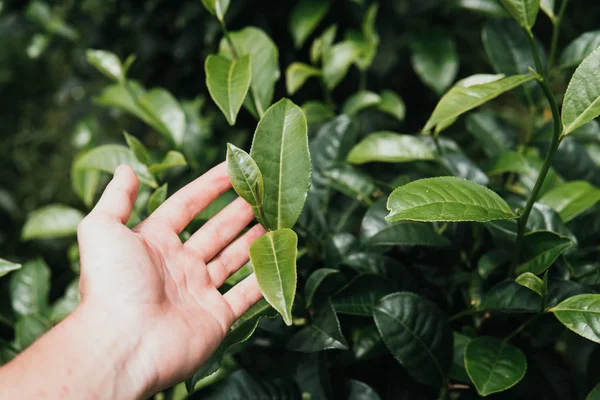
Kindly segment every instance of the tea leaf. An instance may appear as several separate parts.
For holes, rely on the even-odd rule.
[[[594,206],[600,199],[600,189],[584,181],[571,181],[555,188],[546,193],[540,198],[540,202],[549,206],[559,213],[563,221],[567,222]]]
[[[418,160],[433,160],[436,158],[430,146],[424,142],[421,138],[411,135],[399,134],[388,131],[370,133],[367,137],[353,147],[347,158],[348,162],[354,164],[363,164],[369,162],[388,162],[392,163],[407,162]]]
[[[524,29],[529,30],[532,28],[535,23],[539,8],[540,0],[499,0],[506,10]]]
[[[326,14],[330,6],[330,0],[302,0],[295,5],[291,13],[290,20],[290,29],[294,42],[296,48],[300,48],[315,29]]]
[[[43,314],[46,310],[48,306],[48,297],[50,290],[50,279],[51,271],[47,264],[41,259],[25,262],[22,268],[11,274],[10,281],[10,291],[12,308],[17,316],[24,316],[34,314]]]
[[[13,271],[19,270],[22,266],[21,264],[12,262],[4,259],[0,258],[0,277],[4,276]]]
[[[525,272],[518,276],[515,280],[517,283],[533,291],[543,297],[544,297],[545,288],[542,280],[531,272]]]
[[[294,62],[287,67],[286,74],[286,88],[289,95],[293,94],[302,87],[307,80],[312,77],[317,77],[322,75],[320,70],[303,63],[298,62]]]
[[[21,238],[25,241],[35,239],[49,239],[73,236],[77,233],[77,228],[84,216],[82,212],[76,209],[60,204],[54,204],[39,208],[30,214],[21,232]]]
[[[455,43],[451,35],[447,32],[437,29],[433,29],[417,35],[413,35],[410,42],[411,52],[411,65],[421,80],[437,94],[440,95],[450,86],[456,77],[459,66],[459,61]]]
[[[348,346],[346,341],[342,334],[339,322],[332,306],[331,302],[327,301],[322,307],[315,312],[315,317],[310,325],[302,329],[294,335],[286,345],[286,349],[305,353],[309,353],[332,349],[348,350]]]
[[[596,294],[583,294],[571,297],[563,301],[550,310],[562,324],[574,332],[596,343],[600,343],[600,334],[596,328],[600,323],[600,295]]]

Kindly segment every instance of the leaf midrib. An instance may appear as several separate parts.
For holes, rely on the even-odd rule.
[[[375,308],[375,309],[391,318],[396,321],[405,328],[406,331],[410,333],[425,350],[429,357],[432,359],[442,378],[443,379],[445,375],[442,368],[437,359],[426,345],[416,333],[411,329],[401,320],[397,318],[386,310],[381,308]]]
[[[279,265],[279,261],[277,255],[277,253],[272,235],[267,235],[267,239],[268,237],[273,252],[273,256],[274,262],[277,272],[277,277],[282,295],[283,302],[284,302],[285,312],[287,315],[287,302],[285,298],[284,288],[283,286],[283,282],[281,278],[281,271]]]
[[[282,197],[283,175],[283,155],[288,122],[287,120],[288,112],[288,108],[286,104],[283,120],[282,133],[281,145],[280,149],[279,162],[279,177],[278,188],[277,211],[277,227],[278,229],[282,227],[281,223],[282,215],[281,207],[282,205],[281,199]]]
[[[494,361],[492,364],[492,366],[488,375],[488,377],[482,388],[482,391],[487,393],[486,390],[487,386],[489,383],[491,379],[492,375],[492,373],[498,362],[500,358],[500,355],[506,346],[506,342],[502,342],[499,351],[495,354]]]

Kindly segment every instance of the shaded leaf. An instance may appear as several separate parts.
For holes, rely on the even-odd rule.
[[[539,201],[547,205],[559,213],[563,221],[567,222],[594,206],[600,199],[600,189],[584,181],[572,181],[557,187],[543,195]]]
[[[449,373],[449,377],[454,380],[456,380],[467,383],[470,383],[470,379],[466,371],[465,364],[465,349],[472,339],[472,338],[466,335],[454,331],[453,336],[454,349],[453,354],[453,361]]]
[[[381,398],[373,388],[362,382],[350,379],[346,380],[346,384],[348,391],[348,400],[380,400]]]
[[[23,317],[18,320],[15,325],[15,344],[19,349],[23,350],[30,346],[30,345],[52,327],[49,320],[41,315],[37,314],[32,314]]]
[[[67,287],[64,296],[60,298],[51,306],[49,318],[52,323],[58,323],[72,313],[80,303],[79,279],[77,278],[70,283]]]
[[[205,7],[212,15],[216,16],[219,21],[223,21],[226,13],[229,6],[230,0],[202,0],[202,2]]]
[[[533,291],[543,297],[544,297],[545,288],[542,280],[531,272],[525,272],[518,276],[515,280],[515,282]]]
[[[150,215],[167,199],[168,184],[165,184],[156,189],[152,194],[148,201],[147,210],[148,215]]]
[[[600,343],[600,332],[597,327],[600,325],[600,295],[596,294],[583,294],[571,297],[565,300],[550,310],[562,324],[574,332],[594,342]]]
[[[509,124],[497,114],[487,110],[483,110],[471,113],[466,118],[466,126],[468,131],[475,137],[482,149],[487,155],[492,157],[496,156],[504,151],[515,148],[518,140],[519,134],[517,129]]]
[[[562,237],[554,233],[547,231],[538,231],[527,233],[523,239],[523,250],[521,255],[521,259],[517,268],[517,273],[531,272],[535,275],[539,275],[547,270],[565,250],[572,246],[573,242],[568,238]]]
[[[25,263],[22,268],[12,274],[10,278],[10,291],[12,308],[17,316],[24,316],[34,314],[42,314],[47,310],[48,297],[50,289],[50,270],[46,263],[41,259],[37,259]]]
[[[540,0],[499,0],[509,14],[525,29],[529,30],[534,26],[539,8]]]
[[[302,63],[298,62],[294,62],[287,67],[286,74],[286,88],[289,95],[293,94],[302,87],[307,80],[312,77],[316,77],[321,75],[321,71],[309,65]]]
[[[405,117],[406,108],[404,102],[400,96],[391,90],[384,90],[379,94],[381,100],[377,107],[381,111],[393,116],[399,121],[403,121]]]
[[[330,6],[330,0],[302,0],[295,5],[291,13],[289,26],[296,48],[300,48],[326,14]]]
[[[364,316],[371,316],[373,307],[377,303],[379,299],[392,292],[393,288],[392,284],[378,275],[366,274],[357,276],[350,282],[331,297],[331,303],[337,313],[344,314]]]
[[[597,48],[600,46],[600,30],[595,31],[585,32],[571,42],[564,50],[561,56],[559,64],[560,68],[568,68],[577,66],[589,55]]]
[[[542,304],[542,300],[538,295],[526,288],[518,284],[513,281],[509,280],[500,283],[491,288],[483,297],[480,306],[481,310],[508,312],[508,313],[515,312],[535,313],[541,310]]]
[[[387,207],[390,213],[385,219],[391,222],[403,220],[422,221],[486,221],[516,218],[507,203],[495,193],[487,188],[467,180],[453,177],[438,177],[418,180],[395,189],[388,198]]]
[[[421,80],[439,95],[445,91],[452,83],[456,77],[459,65],[459,60],[454,40],[448,32],[437,29],[431,29],[426,31],[412,36],[410,41],[411,55],[410,61],[413,68]]]
[[[4,259],[0,258],[0,277],[4,276],[9,273],[13,271],[19,270],[22,266],[21,264],[12,262]]]
[[[322,122],[334,117],[335,115],[332,109],[324,103],[319,101],[308,101],[302,105],[302,109],[306,117],[308,123],[315,123]]]
[[[342,334],[338,319],[330,302],[325,303],[316,311],[314,319],[310,325],[301,329],[290,339],[286,346],[287,349],[300,352],[307,353],[317,352],[332,349],[347,350],[348,346],[346,341]]]
[[[124,69],[120,59],[115,54],[108,51],[89,49],[86,52],[87,61],[99,71],[110,79],[114,80],[118,82],[123,82],[125,79],[125,75],[126,71]]]
[[[313,303],[313,297],[317,294],[317,290],[320,294],[324,291],[319,287],[327,280],[332,280],[335,278],[343,278],[339,270],[330,268],[321,268],[316,270],[310,275],[306,281],[304,288],[304,294],[306,306],[308,309]]]
[[[150,155],[146,147],[135,137],[124,131],[124,136],[126,140],[128,146],[133,153],[136,159],[141,163],[145,165],[149,165],[151,160]]]
[[[354,332],[352,340],[353,344],[352,351],[357,359],[362,360],[380,356],[387,354],[388,351],[375,325],[373,324],[359,328]]]
[[[411,376],[421,383],[438,387],[444,380],[452,362],[453,338],[446,321],[446,317],[439,308],[428,300],[412,293],[401,292],[389,295],[381,299],[373,310],[374,319],[378,329],[387,347],[394,356],[406,369]]]
[[[367,204],[371,204],[371,197],[375,194],[378,189],[374,182],[367,174],[360,170],[347,164],[338,163],[323,171],[323,175],[329,179],[331,187],[341,192],[350,197],[366,203]]]
[[[378,106],[381,101],[381,97],[377,94],[373,92],[364,90],[358,92],[347,98],[342,107],[343,113],[352,116],[365,109],[372,107]]]

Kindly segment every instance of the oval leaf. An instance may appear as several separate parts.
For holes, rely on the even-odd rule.
[[[399,121],[403,121],[405,117],[406,108],[404,102],[400,96],[391,90],[383,90],[380,94],[381,101],[378,106],[379,110],[393,116]]]
[[[436,157],[431,147],[418,137],[410,135],[399,134],[387,131],[383,131],[370,134],[364,139],[353,147],[347,158],[348,162],[354,164],[363,164],[369,162],[389,162],[393,163],[404,162],[408,162],[418,160],[434,160]]]
[[[455,85],[449,92],[445,94],[437,105],[424,128],[424,132],[428,132],[435,128],[436,134],[450,125],[462,114],[481,105],[510,90],[534,79],[534,75],[529,74],[527,75],[517,75],[499,79],[483,84],[477,84],[467,87]]]
[[[371,316],[374,305],[383,297],[393,291],[393,287],[391,283],[383,278],[376,275],[368,274],[355,276],[355,278],[331,297],[331,302],[336,312],[342,314],[365,316]]]
[[[432,29],[411,37],[410,44],[412,53],[410,60],[413,68],[421,80],[436,93],[440,95],[449,87],[456,77],[458,71],[459,61],[454,40],[448,32],[437,29]]]
[[[540,0],[499,0],[506,10],[521,26],[527,30],[530,30],[534,26],[539,9]]]
[[[543,297],[545,291],[543,281],[538,277],[530,272],[526,272],[516,277],[515,282],[533,291]]]
[[[148,215],[152,214],[167,198],[168,184],[164,184],[154,191],[150,197],[148,201],[147,209]]]
[[[294,42],[296,48],[300,48],[326,14],[330,6],[330,0],[302,0],[295,5],[290,16],[290,29]]]
[[[551,310],[559,321],[569,329],[578,334],[596,343],[600,343],[600,330],[596,327],[600,326],[600,294],[582,294],[571,297],[563,301],[553,308]]]
[[[403,220],[422,221],[446,221],[450,222],[467,221],[480,221],[478,222],[516,218],[506,202],[494,192],[485,187],[464,179],[452,177],[439,177],[418,180],[395,189],[388,198],[387,207],[390,213],[385,219],[391,222]]]
[[[563,132],[562,135],[566,135],[578,128],[594,119],[600,115],[600,82],[596,77],[597,72],[600,67],[600,47],[586,57],[576,70],[571,79],[567,88],[563,102],[562,111]]]
[[[294,62],[287,67],[286,74],[286,88],[289,95],[293,94],[302,87],[309,78],[321,75],[321,71],[315,68],[300,62]]]
[[[564,251],[573,245],[572,239],[560,236],[552,232],[546,231],[537,231],[528,233],[523,237],[523,251],[521,255],[521,260],[517,268],[517,273],[531,272],[536,276],[546,271]]]
[[[13,271],[19,270],[22,266],[21,264],[16,263],[0,258],[0,277],[4,276],[9,273]]]
[[[56,204],[43,207],[32,212],[29,216],[23,228],[21,235],[22,240],[43,239],[49,239],[73,236],[77,233],[77,227],[85,215],[80,211],[64,205]]]
[[[288,99],[283,99],[270,107],[258,123],[255,133],[250,154],[264,177],[264,216],[272,229],[291,228],[298,219],[303,208],[310,185],[311,163],[308,147],[307,124],[302,110]]]
[[[147,114],[152,117],[153,125],[162,135],[178,147],[182,145],[186,127],[186,122],[185,113],[179,103],[171,93],[164,89],[160,88],[156,88],[149,91],[138,98],[138,103]]]
[[[379,105],[381,101],[381,97],[375,93],[370,91],[363,90],[356,93],[348,98],[344,103],[342,109],[344,114],[352,116],[365,109]]]
[[[600,30],[594,31],[584,33],[571,42],[564,50],[560,59],[560,68],[565,68],[574,67],[578,65],[590,54],[597,48],[600,46]]]
[[[33,314],[20,318],[15,325],[15,344],[19,349],[23,350],[30,346],[37,339],[50,329],[52,325],[48,319],[38,314]]]
[[[470,341],[465,350],[465,366],[468,374],[480,395],[484,396],[509,389],[520,381],[525,374],[527,367],[526,359],[522,352],[517,348],[499,339],[492,337],[479,337]]]
[[[126,140],[127,145],[131,150],[136,158],[139,162],[146,165],[150,164],[150,159],[151,161],[150,155],[147,149],[141,142],[141,141],[132,135],[124,131],[124,136]]]
[[[250,250],[250,257],[259,286],[265,298],[282,316],[288,326],[292,325],[292,316],[291,311],[296,291],[296,283],[297,279],[296,268],[297,245],[298,239],[296,233],[290,229],[285,228],[267,233],[252,243]]]
[[[140,181],[153,188],[158,187],[157,182],[144,164],[140,163],[135,157],[132,151],[127,147],[119,145],[104,145],[92,149],[76,160],[73,166],[74,170],[92,170],[106,172],[112,174],[120,164],[126,164],[132,167]]]
[[[567,222],[594,206],[600,199],[600,189],[584,181],[572,181],[557,187],[549,191],[540,198],[539,202],[547,205],[557,212],[563,221]]]
[[[285,347],[290,350],[306,353],[310,353],[333,349],[347,350],[348,346],[346,341],[342,334],[338,319],[331,304],[328,300],[315,313],[315,317],[310,325],[302,329],[293,336]]]
[[[411,376],[421,383],[438,387],[443,383],[452,361],[453,339],[444,314],[437,306],[428,300],[415,294],[406,292],[401,292],[389,295],[381,299],[373,310],[374,319],[378,329],[387,347],[394,356],[406,369]]]
[[[210,95],[225,116],[229,124],[233,126],[235,124],[237,115],[243,103],[250,86],[251,74],[251,56],[247,55],[242,57],[237,60],[231,60],[225,57],[217,55],[210,55],[206,58],[205,65],[206,82]]]
[[[216,16],[219,21],[223,21],[226,13],[229,6],[230,0],[202,0],[202,2],[205,7],[212,15]]]
[[[113,53],[107,51],[101,50],[88,49],[86,52],[87,61],[99,71],[110,79],[120,82],[125,81],[125,72],[120,59]]]
[[[376,193],[378,189],[371,177],[361,170],[346,164],[338,163],[323,171],[323,175],[329,179],[330,186],[350,197],[369,204],[372,203],[371,197]]]
[[[17,316],[24,316],[34,314],[43,314],[47,308],[48,297],[50,289],[50,269],[42,259],[26,262],[21,269],[12,274],[10,278],[10,291],[12,308]]]

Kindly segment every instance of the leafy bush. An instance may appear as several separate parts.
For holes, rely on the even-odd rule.
[[[77,306],[78,249],[74,237],[78,223],[91,208],[118,164],[130,164],[143,184],[129,226],[137,225],[175,190],[225,158],[235,191],[252,205],[257,219],[269,232],[250,247],[250,262],[225,283],[224,291],[255,270],[264,298],[237,322],[219,349],[192,378],[156,396],[203,398],[262,398],[469,399],[494,394],[494,398],[595,399],[599,394],[597,371],[600,316],[600,264],[597,238],[600,233],[600,134],[599,31],[594,30],[598,11],[577,9],[565,0],[460,0],[447,2],[400,0],[394,2],[301,0],[290,4],[219,0],[187,1],[176,7],[156,0],[139,12],[134,1],[116,5],[90,0],[77,7],[70,0],[51,5],[35,0],[22,10],[10,2],[0,19],[0,33],[10,44],[1,50],[0,83],[29,105],[22,110],[7,102],[4,124],[16,133],[6,143],[0,191],[1,254],[14,262],[0,260],[0,303],[0,362],[7,362]],[[183,240],[237,196],[232,190],[219,198],[182,233]],[[38,83],[22,79],[49,70],[48,96],[34,97]],[[73,125],[70,143],[54,133]]]

